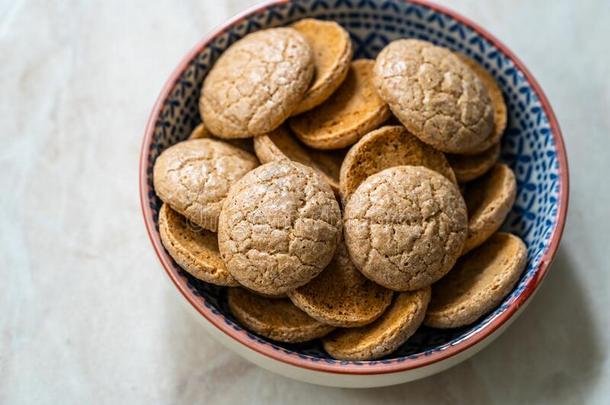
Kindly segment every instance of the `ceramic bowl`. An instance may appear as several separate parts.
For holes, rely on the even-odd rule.
[[[215,338],[246,358],[267,369],[304,381],[332,386],[365,387],[389,385],[417,379],[443,370],[464,360],[491,342],[518,316],[542,282],[558,247],[565,221],[568,199],[568,169],[564,144],[556,118],[541,88],[520,60],[494,37],[475,23],[444,8],[421,1],[357,0],[303,0],[299,1],[272,1],[258,6],[234,18],[201,40],[172,73],[153,108],[142,145],[139,182],[143,215],[151,241],[163,267],[185,302]],[[398,38],[419,38],[465,53],[479,62],[496,78],[503,91],[509,114],[508,128],[502,142],[502,160],[511,166],[517,176],[518,188],[516,202],[503,228],[522,237],[528,247],[528,265],[517,286],[495,310],[469,326],[450,330],[436,330],[423,327],[394,353],[375,361],[338,361],[329,357],[317,341],[299,345],[274,342],[247,331],[231,316],[226,303],[226,290],[200,281],[188,275],[169,256],[160,242],[156,218],[161,202],[153,192],[152,168],[156,157],[167,147],[185,139],[199,122],[198,101],[202,81],[214,62],[227,47],[248,33],[265,28],[286,25],[305,17],[335,20],[351,33],[356,58],[373,58],[389,42]]]

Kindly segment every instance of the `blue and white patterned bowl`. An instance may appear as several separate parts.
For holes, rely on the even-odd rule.
[[[262,366],[291,377],[320,384],[359,387],[388,385],[416,379],[442,370],[467,358],[490,342],[514,319],[543,280],[556,251],[562,233],[568,202],[568,170],[565,150],[558,125],[550,106],[538,84],[520,61],[494,37],[470,21],[448,10],[420,1],[360,0],[300,0],[294,1],[273,1],[259,6],[235,18],[202,40],[182,61],[169,79],[153,109],[142,145],[140,168],[140,188],[142,208],[147,229],[154,247],[169,277],[212,334],[229,347]],[[157,224],[157,217],[161,202],[153,193],[152,164],[163,149],[186,138],[199,121],[198,100],[202,81],[214,62],[227,47],[246,34],[264,28],[285,25],[305,17],[335,20],[350,32],[354,44],[355,58],[373,58],[391,40],[406,37],[421,38],[466,54],[478,61],[496,78],[502,89],[508,106],[508,127],[502,143],[502,160],[511,166],[517,176],[518,188],[516,203],[503,228],[521,236],[528,246],[528,265],[516,288],[497,309],[470,326],[451,330],[436,330],[423,327],[397,351],[378,361],[339,361],[331,359],[317,342],[296,345],[273,342],[242,329],[227,310],[225,289],[196,280],[178,267],[161,245]]]

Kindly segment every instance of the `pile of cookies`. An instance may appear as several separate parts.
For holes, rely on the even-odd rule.
[[[321,338],[326,351],[336,359],[365,360],[386,356],[405,342],[422,324],[435,328],[455,328],[472,323],[498,305],[516,283],[527,262],[526,245],[516,236],[498,231],[515,201],[516,181],[510,167],[497,162],[508,113],[501,92],[493,78],[473,60],[422,40],[402,39],[389,43],[374,60],[352,60],[352,44],[348,33],[335,22],[305,19],[290,26],[256,31],[233,44],[221,55],[203,82],[199,107],[202,121],[187,140],[169,147],[156,159],[153,176],[156,194],[164,202],[159,214],[160,239],[174,260],[195,278],[228,288],[228,305],[234,317],[247,329],[276,341],[296,343]]]

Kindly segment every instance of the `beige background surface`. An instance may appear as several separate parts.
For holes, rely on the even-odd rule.
[[[546,90],[564,131],[571,165],[571,204],[564,239],[548,279],[522,317],[491,346],[467,362],[435,377],[398,387],[360,391],[316,387],[286,379],[253,366],[211,340],[176,299],[176,295],[159,266],[146,235],[140,213],[137,189],[138,152],[147,116],[166,78],[186,52],[209,30],[253,1],[20,1],[0,0],[0,187],[0,375],[0,403],[255,403],[436,403],[607,403],[610,396],[610,367],[607,348],[610,343],[610,266],[608,262],[610,197],[608,151],[610,147],[610,24],[610,1],[455,1],[449,5],[492,31],[522,58]]]

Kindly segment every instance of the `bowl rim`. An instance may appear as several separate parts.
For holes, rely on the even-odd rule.
[[[396,373],[425,367],[445,360],[482,342],[514,315],[529,299],[544,279],[556,254],[564,228],[567,214],[569,191],[569,170],[566,150],[559,124],[548,100],[541,87],[521,60],[505,45],[492,34],[473,21],[445,7],[423,0],[399,0],[422,6],[446,15],[467,26],[491,43],[508,57],[520,69],[538,97],[542,108],[547,116],[557,152],[559,179],[559,193],[556,223],[548,246],[541,256],[540,263],[534,275],[527,283],[523,291],[506,309],[487,325],[454,345],[442,350],[400,362],[385,363],[379,362],[366,367],[354,364],[328,363],[323,361],[315,362],[296,356],[287,354],[268,345],[252,340],[215,316],[210,308],[202,304],[188,287],[182,285],[171,270],[173,266],[161,243],[154,221],[150,220],[152,212],[148,202],[148,194],[150,190],[146,181],[148,154],[156,123],[165,99],[193,58],[218,36],[251,14],[256,14],[272,6],[289,2],[291,0],[268,0],[247,9],[233,17],[223,24],[214,28],[197,43],[182,59],[165,83],[149,117],[140,153],[139,170],[139,188],[141,208],[148,235],[156,254],[169,278],[194,309],[228,337],[235,340],[250,349],[270,359],[308,370],[336,374],[366,375]]]

